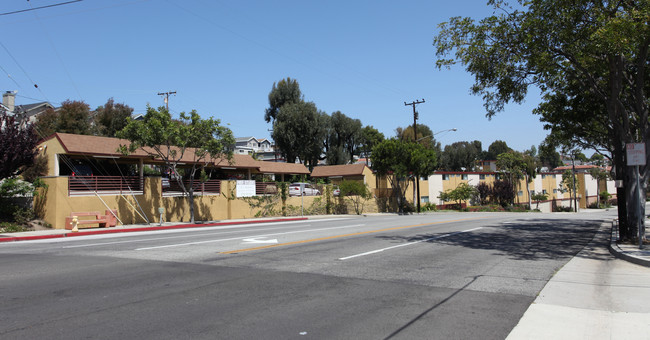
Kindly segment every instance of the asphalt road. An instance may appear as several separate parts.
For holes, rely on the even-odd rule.
[[[421,215],[357,217],[106,235],[0,244],[0,339],[341,339],[504,339],[552,275],[576,254],[592,239],[600,224],[614,217],[615,211],[607,212],[573,214],[505,213],[438,213]]]

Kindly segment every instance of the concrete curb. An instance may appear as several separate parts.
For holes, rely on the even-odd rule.
[[[610,235],[610,242],[608,248],[610,253],[617,258],[639,265],[646,267],[650,267],[650,259],[636,256],[627,252],[620,248],[616,241],[616,234],[614,229],[615,225],[612,225],[612,229]]]
[[[234,225],[279,222],[309,220],[305,217],[300,217],[298,218],[285,218],[258,220],[253,220],[211,223],[199,224],[186,224],[166,226],[141,227],[117,229],[104,229],[74,232],[68,232],[60,234],[37,235],[27,236],[16,236],[0,237],[0,243],[7,242],[26,241],[35,240],[76,237],[93,235],[119,233],[163,230],[206,227]]]

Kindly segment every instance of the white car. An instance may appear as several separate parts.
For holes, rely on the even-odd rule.
[[[308,183],[293,183],[289,185],[289,195],[292,196],[302,196],[303,194],[306,196],[312,196],[319,195],[321,194],[319,190],[315,188],[312,184]],[[304,186],[302,193],[301,192],[301,186]]]

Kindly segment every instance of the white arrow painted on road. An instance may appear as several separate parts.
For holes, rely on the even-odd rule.
[[[246,238],[248,239],[243,239],[241,240],[245,243],[262,244],[274,244],[278,243],[278,240],[276,239],[268,239],[250,238]]]

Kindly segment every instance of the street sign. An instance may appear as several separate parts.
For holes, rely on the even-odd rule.
[[[646,158],[645,143],[627,143],[626,146],[627,165],[630,166],[646,165]]]

